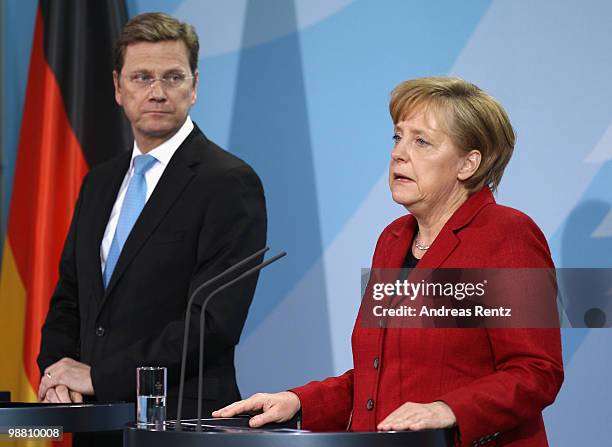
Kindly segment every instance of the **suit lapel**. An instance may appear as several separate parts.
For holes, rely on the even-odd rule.
[[[90,257],[90,261],[94,272],[93,284],[92,284],[96,300],[101,303],[104,293],[104,289],[101,266],[100,255],[100,249],[102,241],[110,216],[113,207],[123,180],[128,169],[131,158],[131,150],[118,158],[116,162],[109,166],[110,174],[102,176],[103,186],[94,189],[100,192],[97,203],[94,209],[95,214],[92,223],[91,229],[93,237],[87,239],[91,245],[86,251]]]
[[[176,201],[195,174],[191,167],[199,163],[201,159],[201,146],[194,143],[195,138],[202,135],[196,126],[192,132],[176,151],[170,161],[151,196],[147,202],[128,237],[124,245],[109,283],[104,295],[104,300],[110,294],[119,280],[142,247],[157,227],[172,205]]]

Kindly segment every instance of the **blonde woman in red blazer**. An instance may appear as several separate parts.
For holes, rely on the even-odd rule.
[[[353,330],[352,343],[354,368],[341,375],[276,394],[258,394],[217,411],[212,415],[226,417],[249,411],[264,410],[261,414],[252,418],[250,424],[254,427],[270,422],[287,420],[301,410],[303,428],[316,431],[361,431],[416,430],[455,427],[455,445],[548,446],[541,410],[553,402],[563,381],[560,331],[555,329],[435,329],[368,328],[360,323],[361,313]],[[394,221],[380,235],[373,258],[372,268],[547,268],[554,267],[544,235],[530,218],[519,211],[496,204],[493,193],[513,152],[515,135],[506,113],[497,101],[474,85],[457,78],[437,77],[416,79],[402,83],[392,93],[390,112],[395,124],[394,145],[391,156],[389,179],[393,199],[407,208],[411,213]]]

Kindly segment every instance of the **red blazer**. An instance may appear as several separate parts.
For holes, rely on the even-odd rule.
[[[395,328],[375,329],[361,327],[358,316],[352,335],[353,369],[340,376],[313,382],[292,390],[299,396],[302,406],[303,428],[315,431],[375,431],[378,423],[406,401],[425,403],[441,400],[448,404],[456,416],[458,429],[455,438],[457,445],[548,446],[541,410],[553,402],[563,381],[563,369],[559,329],[399,329]],[[491,191],[486,187],[470,197],[453,215],[419,263],[417,268],[540,268],[554,266],[544,235],[530,218],[519,211],[496,204]],[[417,226],[415,218],[408,214],[396,220],[385,229],[378,240],[372,263],[373,268],[398,268],[402,266]]]

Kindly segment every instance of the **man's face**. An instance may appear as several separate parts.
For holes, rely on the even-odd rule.
[[[183,124],[191,107],[196,101],[197,73],[192,73],[189,66],[187,49],[183,41],[145,42],[138,42],[127,46],[124,57],[124,64],[120,73],[114,72],[115,96],[117,103],[122,106],[127,117],[131,123],[135,139],[142,151],[147,152],[173,136]],[[186,78],[184,82],[174,85],[157,80],[150,82],[141,82],[162,77],[169,79]]]

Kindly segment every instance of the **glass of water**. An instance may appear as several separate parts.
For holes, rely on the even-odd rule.
[[[144,428],[163,429],[166,418],[166,403],[167,367],[137,367],[137,423],[139,428]]]

